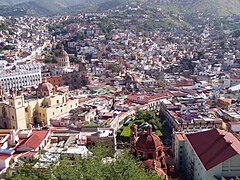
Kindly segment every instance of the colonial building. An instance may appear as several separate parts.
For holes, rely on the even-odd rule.
[[[74,71],[62,74],[62,81],[63,85],[69,86],[71,90],[72,89],[78,89],[88,84],[89,84],[89,78],[87,74],[86,65],[84,61],[85,60],[80,60],[79,64],[78,65],[78,70],[74,70]]]
[[[175,133],[174,138],[175,161],[177,169],[181,172],[185,172],[181,175],[187,179],[192,180],[213,180],[222,179],[223,176],[228,179],[238,177],[240,176],[240,141],[231,133],[225,131],[223,130],[213,129],[211,130],[189,134]]]
[[[148,125],[147,132],[143,131],[138,136],[137,129],[137,125],[133,124],[131,127],[131,131],[130,142],[131,152],[135,154],[138,157],[145,161],[146,168],[150,169],[154,169],[157,173],[162,179],[168,179],[167,174],[167,166],[165,160],[164,146],[157,134],[152,132],[152,127],[150,124],[149,127]]]
[[[49,76],[45,78],[48,79],[46,80],[54,86],[62,86],[63,85],[62,80],[62,76]]]
[[[58,67],[65,70],[69,68],[70,68],[70,64],[69,57],[68,53],[64,50],[64,46],[62,46],[62,48],[60,52],[57,56],[56,58]]]
[[[44,80],[38,87],[36,90],[36,94],[32,95],[24,96],[20,94],[13,90],[11,90],[9,97],[5,97],[3,93],[1,93],[0,114],[0,127],[4,128],[19,129],[26,129],[28,124],[32,124],[35,126],[39,125],[41,126],[46,125],[50,125],[50,120],[55,117],[68,113],[70,110],[78,107],[78,100],[73,98],[68,98],[68,89],[53,87],[53,85],[49,83]]]
[[[41,72],[41,68],[40,66],[32,65],[28,65],[24,66],[23,65],[15,67],[15,69],[1,71],[0,76],[0,85],[3,89],[4,91],[8,91],[12,88],[14,88],[18,90],[22,89],[23,87],[27,87],[38,86],[42,81]]]

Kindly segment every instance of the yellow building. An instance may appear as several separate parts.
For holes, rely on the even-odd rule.
[[[28,124],[32,124],[35,126],[39,125],[42,126],[46,125],[50,125],[51,118],[57,117],[67,113],[71,110],[78,107],[78,99],[68,98],[68,90],[63,91],[59,91],[58,87],[54,87],[49,83],[44,80],[39,86],[36,91],[36,96],[24,98],[24,95],[17,95],[17,93],[12,90],[8,98],[4,98],[3,92],[0,93],[1,97],[0,108],[0,128],[22,129],[26,129]]]

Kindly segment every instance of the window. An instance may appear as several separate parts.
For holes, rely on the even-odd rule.
[[[148,159],[153,159],[153,154],[151,153],[148,154]]]

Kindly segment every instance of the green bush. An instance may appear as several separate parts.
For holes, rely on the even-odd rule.
[[[163,133],[159,130],[156,131],[156,132],[158,136],[163,136]]]
[[[146,121],[142,120],[135,120],[134,123],[135,124],[139,126]]]
[[[130,128],[133,123],[129,124],[129,125],[124,127],[122,133],[121,131],[121,135],[119,136],[126,137],[130,137],[131,133],[131,129]]]

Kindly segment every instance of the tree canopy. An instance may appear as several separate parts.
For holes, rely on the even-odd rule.
[[[20,180],[40,179],[45,180],[51,179],[70,180],[68,179],[74,180],[76,179],[93,180],[140,180],[138,179],[145,180],[150,179],[152,180],[159,179],[156,173],[149,171],[145,171],[142,164],[137,162],[130,156],[128,152],[124,152],[116,158],[111,162],[104,163],[103,158],[113,156],[112,150],[104,148],[100,146],[97,146],[91,149],[93,155],[87,158],[83,158],[79,156],[75,156],[72,158],[62,157],[59,166],[52,166],[49,168],[44,170],[40,170],[32,168],[31,165],[26,165],[18,168],[16,172],[13,175],[7,174],[5,178],[7,180],[13,179]]]
[[[138,111],[137,109],[136,115],[136,119],[139,120],[145,120],[143,121],[147,122],[152,125],[152,126],[158,128],[156,129],[161,129],[162,127],[161,122],[160,124],[160,120],[153,111],[144,111],[139,109]]]

